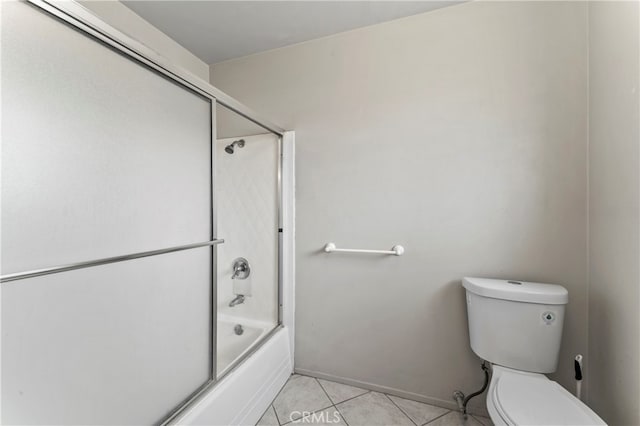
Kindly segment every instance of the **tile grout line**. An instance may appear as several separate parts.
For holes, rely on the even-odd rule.
[[[294,377],[295,373],[294,373],[289,376],[289,377],[272,401],[270,405],[273,409],[276,420],[277,421],[279,426],[282,426],[282,422],[280,420],[274,405],[274,401],[275,402],[291,379]]]
[[[365,395],[369,393],[374,392],[369,390],[368,390],[363,393],[359,395],[346,399],[345,400],[340,402],[336,404],[336,406],[345,402],[347,402]]]
[[[337,406],[338,405],[334,405],[335,410],[338,412],[341,418],[347,426],[349,426],[349,425],[346,419],[343,414],[342,414]]]
[[[331,406],[324,407],[313,411],[309,411],[308,414],[299,418],[291,420],[288,422],[280,425],[280,426],[284,426],[301,420],[314,414],[324,410],[328,409],[332,407],[335,407],[335,405],[329,405]]]
[[[282,426],[282,424],[279,419],[277,412],[275,409],[272,402],[271,407],[272,408],[277,421],[279,426]],[[275,402],[275,399],[274,400]]]
[[[332,408],[337,411],[339,415],[346,425],[349,426],[349,423],[340,410],[338,406],[339,405],[358,398],[373,392],[373,391],[361,388],[360,388],[363,392],[362,394],[356,395],[339,402],[335,402],[328,393],[318,378],[313,376],[307,376],[299,374],[293,374],[287,381],[271,403],[270,407],[273,411],[279,426],[290,425],[316,413]],[[282,423],[275,408],[274,403],[275,401],[282,392],[290,380],[302,377],[308,377],[314,379],[332,405],[311,411],[305,416]],[[455,410],[445,409],[447,411],[420,425],[409,416],[387,393],[379,392],[385,396],[389,401],[394,406],[415,426],[425,426],[434,422],[451,413],[455,412]],[[470,417],[476,422],[484,426],[484,423],[477,419],[475,415],[469,414]],[[338,382],[327,381],[334,383],[340,383]]]
[[[288,424],[299,421],[314,414],[319,412],[330,408],[334,408],[338,413],[346,425],[346,426],[350,426],[349,425],[345,418],[340,411],[336,405],[335,404],[328,407],[309,413],[308,415],[295,420],[293,420],[285,424]],[[285,425],[280,425],[283,426]]]
[[[363,388],[364,392],[363,393],[339,402],[340,403],[335,403],[326,390],[322,384],[318,379],[314,377],[314,378],[320,386],[325,393],[329,399],[333,404],[333,408],[337,411],[342,419],[346,425],[347,426],[349,426],[349,424],[345,417],[341,412],[337,406],[337,405],[354,399],[369,393],[372,391],[364,389]]]
[[[357,386],[347,385],[343,383],[327,379],[318,378],[314,376],[298,373],[294,373],[294,375],[299,376],[313,378],[317,380],[322,388],[322,384],[318,380],[323,380],[341,385],[349,386],[354,387],[358,389],[362,389],[364,391],[361,395],[354,396],[339,402],[335,403],[335,405],[341,404],[343,403],[372,392],[380,393],[389,396],[389,395],[410,401],[433,406],[439,408],[447,410],[450,412],[455,411],[442,406],[424,402],[416,399],[407,398],[385,393],[381,391],[377,391],[363,388]],[[333,401],[329,396],[329,398],[333,403]],[[438,416],[437,418],[442,417]]]
[[[334,402],[333,400],[328,394],[320,382],[318,378],[313,377],[318,383],[325,393],[331,402],[336,406],[343,403],[354,399],[364,395],[373,391],[362,388],[357,388],[362,390],[365,391],[361,394],[351,397],[339,402]],[[329,381],[333,383],[342,384],[338,382],[337,382]],[[309,376],[307,377],[311,377],[313,376]],[[348,386],[350,385],[346,385],[344,386]]]
[[[272,404],[269,405],[269,406],[262,415],[258,421],[258,423],[263,419],[266,414],[269,410],[270,409],[272,408]],[[256,425],[257,426],[257,422]]]
[[[487,417],[478,415],[476,414],[471,414],[469,415],[475,419],[478,423],[482,424],[482,426],[486,426],[485,422],[481,421],[479,418],[487,419]],[[491,422],[492,425],[493,423],[490,418],[489,419]]]
[[[295,375],[302,377],[307,377],[315,380],[327,397],[331,404],[332,405],[325,407],[312,411],[306,416],[291,420],[285,423],[281,423],[274,406],[274,412],[278,421],[280,426],[284,426],[289,424],[300,420],[310,415],[327,409],[333,407],[338,411],[342,419],[346,421],[346,420],[342,414],[338,409],[335,404],[322,385],[316,377],[310,376],[301,375],[296,373],[297,374],[292,375],[290,379],[287,382]],[[364,395],[364,394],[347,399],[349,400]],[[365,392],[365,394],[371,392],[370,391]],[[347,401],[347,400],[343,401],[343,402]]]
[[[433,422],[453,412],[452,410],[448,410],[448,411],[439,416],[435,417],[435,418],[430,420],[422,425],[423,426],[428,425],[428,424]]]
[[[400,410],[401,413],[405,415],[414,425],[418,426],[416,422],[400,407],[385,393],[385,397],[396,407]]]
[[[322,385],[318,379],[314,377],[314,379],[316,382],[320,387],[331,403],[332,403],[334,407],[336,403],[335,403],[326,390]]]

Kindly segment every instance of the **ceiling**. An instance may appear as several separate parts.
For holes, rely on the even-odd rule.
[[[126,6],[168,35],[208,64],[248,55],[395,19],[421,13],[462,2],[460,1],[259,1],[178,1],[155,0],[133,1],[123,0]]]

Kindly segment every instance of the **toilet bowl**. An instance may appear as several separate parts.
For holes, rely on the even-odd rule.
[[[518,281],[477,278],[463,278],[466,295],[470,343],[473,351],[481,358],[493,364],[493,372],[487,396],[487,408],[494,425],[605,425],[604,421],[581,401],[566,390],[559,384],[549,379],[544,374],[556,372],[562,337],[565,307],[568,302],[568,292],[564,287],[557,285]]]
[[[525,372],[495,365],[487,396],[487,408],[494,425],[607,425],[600,417],[582,402],[560,385],[542,374]]]

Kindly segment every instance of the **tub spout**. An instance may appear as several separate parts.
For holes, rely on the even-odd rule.
[[[233,307],[239,304],[240,304],[244,303],[245,299],[245,296],[243,295],[237,295],[229,304],[230,307]]]

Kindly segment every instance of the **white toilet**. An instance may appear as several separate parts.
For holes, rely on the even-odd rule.
[[[493,372],[487,396],[487,409],[495,425],[605,425],[604,421],[576,397],[543,374],[556,371],[562,334],[565,306],[568,302],[568,292],[564,287],[557,285],[478,278],[464,278],[463,283],[466,293],[471,348],[481,358],[493,364]]]

